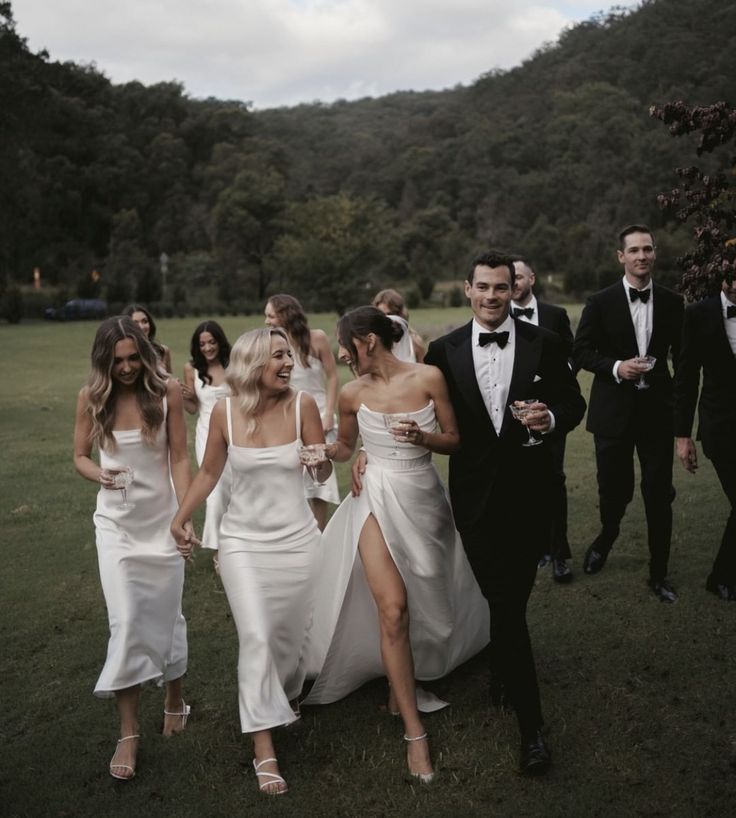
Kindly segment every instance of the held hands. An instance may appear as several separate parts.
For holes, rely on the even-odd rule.
[[[694,475],[698,467],[697,450],[692,438],[676,437],[676,453],[684,468]]]
[[[547,405],[538,401],[529,405],[529,410],[522,420],[522,424],[535,432],[543,433],[549,431],[551,424],[551,417]],[[513,405],[521,407],[525,405],[523,401],[515,401]]]
[[[186,560],[190,560],[193,556],[194,546],[201,546],[201,542],[195,535],[191,521],[187,521],[183,524],[179,524],[175,518],[170,528],[172,534],[177,544],[177,549],[182,557]]]

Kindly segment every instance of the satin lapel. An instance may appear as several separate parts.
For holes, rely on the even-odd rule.
[[[626,344],[623,349],[630,349],[634,352],[630,357],[635,357],[639,355],[637,339],[627,295],[627,290],[621,282],[618,287],[619,293],[614,292],[611,307],[611,311],[615,318],[617,326],[621,326],[623,331],[622,343]],[[656,305],[652,324],[656,326]],[[652,338],[654,337],[654,326],[653,327]]]
[[[447,360],[459,389],[464,399],[478,417],[479,421],[493,428],[476,379],[472,350],[471,346],[472,338],[471,324],[467,324],[467,331],[457,345],[447,344]]]
[[[538,333],[528,337],[524,330],[524,324],[517,319],[516,323],[515,342],[516,346],[511,380],[508,397],[508,405],[517,400],[526,399],[540,396],[529,393],[529,388],[533,383],[541,353],[542,340]],[[504,418],[501,430],[502,435],[506,429],[507,424],[515,422],[507,408],[504,414]]]
[[[726,332],[724,321],[720,296],[710,299],[707,305],[708,314],[707,321],[709,327],[713,326],[713,336],[715,344],[713,351],[714,355],[724,356],[724,360],[728,360],[732,366],[736,368],[736,358],[733,353]]]

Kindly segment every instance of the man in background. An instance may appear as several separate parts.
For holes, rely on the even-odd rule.
[[[736,383],[736,285],[732,279],[723,281],[720,294],[687,307],[685,314],[680,360],[675,380],[675,438],[677,455],[685,469],[694,474],[698,466],[697,451],[691,436],[701,371],[703,378],[698,409],[699,419],[698,437],[701,441],[704,454],[711,460],[731,508],[718,553],[706,582],[706,589],[725,601],[736,601],[736,437],[736,403],[733,396]]]
[[[673,432],[673,386],[667,358],[671,352],[676,371],[680,347],[684,306],[681,296],[651,280],[657,255],[654,237],[647,225],[633,224],[620,231],[617,258],[623,269],[623,278],[587,299],[574,341],[573,355],[576,366],[594,373],[586,427],[594,435],[601,530],[586,552],[583,566],[586,574],[600,573],[618,536],[621,521],[634,492],[634,453],[636,449],[641,468],[641,489],[646,513],[649,554],[649,587],[661,602],[674,603],[678,595],[667,577],[672,528],[672,503],[675,493],[672,481],[674,439]]]
[[[564,308],[538,301],[533,291],[536,280],[534,271],[526,259],[514,255],[515,280],[512,295],[513,304],[511,310],[513,317],[544,328],[556,333],[562,343],[565,356],[569,360],[572,354],[573,336],[568,315]],[[551,563],[553,580],[558,583],[569,583],[574,576],[567,562],[572,557],[567,535],[568,509],[564,463],[566,436],[562,435],[548,442],[553,451],[554,471],[554,496],[552,500],[552,531],[549,549],[539,563],[539,568]]]

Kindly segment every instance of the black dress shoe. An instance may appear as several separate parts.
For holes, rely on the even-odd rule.
[[[558,583],[562,584],[566,584],[572,581],[573,575],[565,560],[559,560],[553,560],[553,580]]]
[[[542,736],[541,732],[537,731],[527,736],[522,736],[520,763],[520,774],[528,776],[540,776],[546,774],[550,767],[551,763],[551,753]]]
[[[595,543],[586,550],[583,565],[584,573],[591,575],[599,573],[603,568],[606,562],[608,555],[595,550]]]
[[[676,591],[667,579],[656,580],[649,578],[648,583],[649,587],[661,602],[669,603],[671,604],[676,602],[678,598]]]
[[[545,554],[539,559],[538,564],[538,569],[542,569],[549,565],[552,560],[552,556],[549,554]]]
[[[706,582],[706,589],[719,597],[725,601],[736,601],[736,586],[718,582],[709,577]]]

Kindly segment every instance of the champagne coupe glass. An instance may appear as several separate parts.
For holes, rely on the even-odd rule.
[[[634,359],[636,363],[645,368],[645,371],[648,372],[652,370],[656,362],[656,358],[652,356],[646,355],[644,356],[639,356]],[[650,389],[650,384],[646,382],[643,372],[639,377],[638,381],[635,384],[635,388],[639,390]]]
[[[509,407],[514,418],[522,423],[531,410],[531,405],[537,402],[537,399],[527,399],[522,401],[516,402],[522,404],[518,406],[512,403]],[[531,430],[527,425],[528,440],[521,445],[524,447],[529,447],[539,445],[544,442],[540,439],[534,438]]]
[[[132,484],[134,477],[134,473],[132,467],[126,466],[114,470],[113,484],[115,488],[118,488],[122,490],[122,497],[123,501],[121,505],[122,508],[127,509],[132,508],[132,504],[129,504],[127,498],[127,488]]]
[[[396,446],[397,443],[395,435],[405,431],[400,424],[409,423],[409,419],[404,414],[384,414],[384,423],[389,432],[392,436],[394,440],[394,447],[390,454],[392,456],[398,456],[399,452]]]
[[[299,451],[300,462],[307,467],[310,475],[315,482],[319,483],[316,478],[314,469],[326,460],[326,444],[322,443],[303,445]]]

